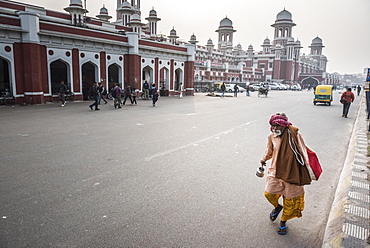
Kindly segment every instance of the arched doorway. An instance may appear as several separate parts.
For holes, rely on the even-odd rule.
[[[160,69],[160,78],[159,83],[160,81],[159,89],[160,87],[161,96],[168,96],[169,94],[169,71],[166,67],[162,67],[164,68]]]
[[[89,93],[91,88],[96,81],[97,75],[97,71],[94,64],[90,62],[88,62],[82,65],[82,86],[83,96],[83,100],[89,100]]]
[[[143,85],[143,84],[146,80],[149,84],[150,86],[153,82],[153,69],[149,66],[147,66],[142,69],[142,81],[141,85]]]
[[[66,86],[67,86],[68,90],[72,91],[70,83],[68,80],[68,64],[67,64],[61,60],[57,60],[51,63],[50,64],[50,73],[51,91],[52,95],[57,95],[59,92],[59,85],[61,81],[64,81]]]
[[[315,78],[310,77],[308,78],[307,78],[303,80],[302,81],[302,85],[303,89],[311,88],[315,88],[319,83],[319,81]]]
[[[10,82],[10,63],[6,60],[1,57],[0,58],[0,87],[1,95],[10,96],[12,96],[12,86]]]
[[[110,90],[113,88],[115,83],[117,83],[121,84],[121,79],[120,75],[121,69],[117,64],[113,64],[108,67],[108,84],[107,89]]]
[[[182,80],[182,70],[178,68],[178,69],[175,70],[175,76],[174,89],[175,91],[179,91],[180,89],[180,84],[183,83]]]

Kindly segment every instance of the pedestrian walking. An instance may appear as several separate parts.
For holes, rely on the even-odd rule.
[[[288,228],[287,221],[295,217],[300,218],[304,207],[304,185],[310,184],[311,178],[307,166],[309,166],[306,147],[303,139],[297,127],[292,126],[285,114],[280,114],[272,115],[269,121],[271,133],[268,136],[267,148],[260,162],[263,168],[266,164],[267,160],[272,159],[270,167],[268,170],[265,186],[264,196],[274,207],[269,216],[271,221],[275,221],[282,210],[283,212],[278,229],[278,234],[283,235],[287,233]],[[283,205],[279,204],[279,199],[282,195],[283,201]]]
[[[149,99],[149,89],[150,87],[147,81],[145,81],[143,85],[143,89],[144,97],[145,100]]]
[[[155,107],[155,105],[158,99],[158,91],[156,87],[155,88],[155,84],[152,84],[151,91],[152,97],[153,107]]]
[[[111,92],[111,94],[114,99],[114,107],[116,108],[118,108],[116,107],[121,108],[122,102],[122,90],[118,83],[116,83],[115,86]]]
[[[248,84],[246,88],[246,96],[250,96],[250,85]]]
[[[95,106],[95,110],[101,110],[98,108],[98,104],[99,96],[100,95],[98,89],[98,83],[97,85],[96,81],[90,90],[90,94],[93,98],[94,99],[94,103],[90,105],[89,106],[90,109],[93,110],[93,106]]]
[[[61,81],[59,85],[59,87],[58,96],[61,102],[62,102],[61,107],[64,107],[66,103],[65,99],[65,95],[66,95],[68,91],[67,87],[64,82],[65,81]]]
[[[134,104],[133,103],[131,95],[132,95],[132,89],[130,85],[128,84],[127,83],[125,90],[125,95],[123,103],[124,106],[127,99],[128,97],[130,100],[130,105]]]
[[[237,97],[238,90],[238,86],[236,83],[234,86],[234,97]]]
[[[221,88],[222,93],[221,97],[223,98],[226,90],[226,86],[225,83],[222,83]]]
[[[99,103],[99,106],[102,99],[105,103],[106,104],[108,103],[106,99],[104,97],[107,93],[107,91],[104,86],[103,86],[101,82],[99,82],[98,85],[98,90],[99,94],[98,105]]]
[[[348,114],[351,103],[354,101],[354,95],[351,88],[348,88],[341,96],[341,102],[343,105],[342,117],[347,118],[348,118]]]
[[[183,83],[180,83],[179,89],[180,93],[179,98],[183,98],[183,92],[184,90]]]
[[[361,90],[361,86],[359,85],[357,85],[357,94],[359,97]]]
[[[132,88],[132,104],[138,105],[137,104],[136,98],[137,96],[137,90],[134,88]]]

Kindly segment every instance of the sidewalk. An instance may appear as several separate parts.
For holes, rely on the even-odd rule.
[[[370,167],[369,163],[370,159],[367,155],[367,149],[369,141],[367,136],[369,123],[366,119],[366,99],[363,93],[361,100],[354,127],[348,148],[346,160],[340,177],[326,228],[322,247],[326,248],[331,247],[335,248],[340,247],[350,248],[365,247],[370,247],[370,226],[369,222],[370,218],[370,196],[369,192],[370,186]]]

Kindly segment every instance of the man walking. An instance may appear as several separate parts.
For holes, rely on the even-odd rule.
[[[226,86],[225,83],[222,83],[221,88],[222,93],[221,97],[223,98],[226,90]]]
[[[352,92],[351,88],[348,88],[341,96],[341,100],[344,100],[342,101],[341,101],[343,105],[343,110],[342,117],[347,118],[348,118],[348,114],[351,103],[354,101],[354,94]]]
[[[90,90],[90,94],[93,98],[94,99],[94,103],[90,105],[89,106],[90,109],[93,110],[93,106],[95,106],[95,110],[101,110],[98,107],[99,94],[98,87],[98,83],[97,85],[96,81]]]
[[[102,99],[105,103],[106,104],[108,103],[104,97],[105,96],[107,92],[105,88],[100,81],[98,84],[98,90],[99,94],[98,105],[99,103],[99,106]]]
[[[122,89],[120,88],[118,82],[117,84],[116,82],[115,87],[112,91],[112,95],[114,99],[114,107],[116,108],[118,108],[116,107],[121,108],[122,100],[121,96],[122,94]]]
[[[145,83],[143,85],[144,98],[145,100],[149,99],[149,85],[147,81],[145,81]]]
[[[61,101],[62,102],[61,107],[64,107],[66,102],[65,99],[65,95],[68,91],[66,86],[64,82],[65,81],[61,81],[59,87],[59,98]]]
[[[128,83],[125,89],[125,97],[123,103],[124,106],[127,99],[128,97],[130,100],[130,105],[134,104],[133,103],[131,95],[132,93],[132,89],[130,85]]]

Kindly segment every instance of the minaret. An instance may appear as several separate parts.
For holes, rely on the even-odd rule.
[[[191,44],[195,44],[198,43],[196,36],[193,34],[190,39],[189,43]]]
[[[117,16],[118,16],[122,17],[118,19],[122,19],[122,25],[124,26],[128,26],[128,24],[131,20],[130,21],[131,16],[134,12],[130,3],[126,1],[124,1],[120,7],[120,8],[117,9]]]
[[[102,20],[107,21],[113,17],[111,16],[109,16],[108,11],[105,7],[104,4],[103,6],[100,10],[100,14],[98,15],[96,15],[96,17]]]
[[[71,16],[71,20],[73,25],[82,25],[84,22],[83,18],[85,13],[87,13],[89,12],[85,9],[84,8],[82,4],[82,0],[70,0],[70,4],[69,7],[64,8],[65,11],[69,12]]]
[[[271,25],[271,26],[275,28],[273,45],[276,46],[276,44],[281,44],[279,45],[285,46],[288,40],[288,38],[292,38],[292,27],[296,26],[296,25],[292,20],[292,16],[290,12],[284,9],[284,10],[279,13],[277,15],[275,23]]]
[[[129,27],[131,27],[133,32],[138,33],[139,35],[139,37],[140,39],[141,27],[145,25],[144,23],[141,23],[141,19],[139,15],[137,14],[133,14],[130,19],[130,21],[131,22],[127,23]]]
[[[231,52],[231,51],[233,48],[233,33],[237,31],[233,29],[233,24],[231,20],[229,18],[225,17],[224,19],[220,21],[220,25],[218,29],[218,30],[215,31],[219,33],[218,46],[218,48],[221,50],[227,50]]]
[[[266,38],[263,43],[262,48],[263,46],[263,54],[266,54],[271,52],[271,47],[270,40],[267,38]]]
[[[145,18],[149,23],[149,29],[151,38],[152,37],[156,37],[157,35],[157,22],[161,20],[161,19],[157,17],[157,13],[154,9],[154,6],[150,13],[149,12],[149,17]]]
[[[171,43],[174,44],[178,43],[177,42],[177,38],[178,40],[179,36],[177,36],[177,33],[175,29],[174,30],[174,26],[173,28],[170,32],[170,35],[167,37],[169,38]]]

